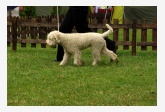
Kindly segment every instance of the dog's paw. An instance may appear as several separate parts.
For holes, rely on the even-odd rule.
[[[80,65],[84,65],[86,63],[81,60],[80,63]]]
[[[117,57],[114,61],[117,63],[119,62]]]
[[[114,59],[115,60],[111,59],[110,58],[110,62],[114,62],[113,61],[117,63],[119,62],[118,58]]]
[[[76,60],[78,61],[74,61],[74,65],[80,66],[84,65],[84,62],[81,60]]]
[[[66,64],[66,63],[61,62],[59,65],[62,66]]]
[[[113,52],[113,57],[111,57],[110,61],[112,62],[113,61],[117,63],[118,63],[118,58],[116,54],[114,53]]]

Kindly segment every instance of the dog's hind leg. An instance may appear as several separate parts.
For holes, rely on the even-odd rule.
[[[113,51],[109,50],[105,47],[102,49],[102,54],[106,55],[106,56],[111,58],[113,61],[118,62],[118,60],[117,56]]]
[[[66,65],[64,64],[68,63],[69,60],[71,56],[71,54],[67,52],[65,52],[63,58],[63,59],[60,64],[61,65]]]

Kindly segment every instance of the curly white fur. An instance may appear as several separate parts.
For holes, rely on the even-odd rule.
[[[93,65],[97,65],[97,64],[100,60],[100,55],[101,53],[109,57],[113,60],[117,62],[118,62],[118,59],[116,54],[112,51],[107,49],[106,47],[106,43],[104,39],[103,38],[107,36],[111,33],[113,32],[113,31],[112,27],[107,24],[106,25],[109,30],[103,33],[103,34],[91,32],[87,33],[64,33],[57,31],[53,31],[49,33],[46,42],[47,44],[52,47],[56,46],[56,44],[59,44],[63,46],[64,50],[64,55],[63,59],[60,64],[61,65],[65,65],[69,60],[72,54],[74,55],[74,64],[77,65],[82,65],[83,63],[81,60],[81,56],[82,50],[87,48],[90,47],[91,47],[94,60],[92,64]]]

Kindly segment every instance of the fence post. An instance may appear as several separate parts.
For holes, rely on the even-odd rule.
[[[13,25],[10,25],[11,21],[11,19],[9,15],[7,18],[7,46],[9,47],[10,45],[10,41],[9,42],[8,40],[10,40],[11,35],[11,26]],[[9,27],[8,25],[9,23]]]
[[[40,39],[42,40],[46,40],[47,36],[47,27],[40,27],[39,36],[40,34]],[[42,17],[41,20],[41,24],[48,23],[48,21],[44,18],[46,17]],[[45,43],[41,43],[41,48],[46,48],[46,43],[44,44]]]
[[[113,40],[117,42],[118,40],[118,35],[119,29],[117,28],[113,28]],[[114,19],[114,25],[115,25],[119,24],[119,20],[118,19]],[[117,52],[118,46],[117,44],[115,49]]]
[[[12,44],[13,42],[12,50],[15,51],[17,50],[17,17],[13,17],[12,20]]]
[[[132,56],[135,56],[136,54],[136,30],[137,20],[135,19],[133,19],[132,26]]]
[[[23,17],[20,18],[21,26],[21,39],[26,39],[27,27],[23,26],[22,24],[24,21],[25,23],[27,18]],[[21,42],[21,47],[26,47],[26,43]]]
[[[141,41],[143,42],[147,42],[147,29],[143,29],[145,28],[141,29]],[[146,20],[142,20],[142,21],[141,25],[144,26],[148,23],[147,22]],[[144,44],[144,46],[141,46],[141,50],[147,50],[147,48]]]
[[[37,28],[35,27],[30,27],[30,31],[31,39],[36,39],[37,35]],[[31,18],[31,23],[36,23],[37,19],[35,18]],[[31,43],[31,47],[34,48],[36,47],[36,43]]]
[[[57,26],[57,19],[55,18],[51,18],[51,24],[56,24]],[[52,27],[51,26],[50,31],[57,30],[58,30],[58,26],[56,27]]]
[[[152,34],[152,41],[156,43],[156,45],[152,46],[152,50],[157,50],[157,29],[153,29]],[[157,20],[154,20],[153,23],[155,25],[157,25]]]
[[[123,36],[124,36],[123,40],[125,41],[129,41],[129,28],[124,28],[124,32]],[[129,45],[124,45],[123,48],[125,50],[129,50]],[[124,22],[124,24],[130,24],[129,20],[127,19],[125,19]]]
[[[94,18],[91,23],[91,25],[97,26],[98,22],[96,18]],[[93,31],[91,32],[97,32],[97,30],[99,29],[95,28],[90,29]]]
[[[104,17],[103,22],[103,26],[106,24],[108,24],[108,19],[105,19]]]

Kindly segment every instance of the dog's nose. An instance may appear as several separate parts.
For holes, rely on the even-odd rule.
[[[118,58],[115,60],[117,64],[119,62]]]
[[[51,48],[56,48],[56,46],[51,46]]]

